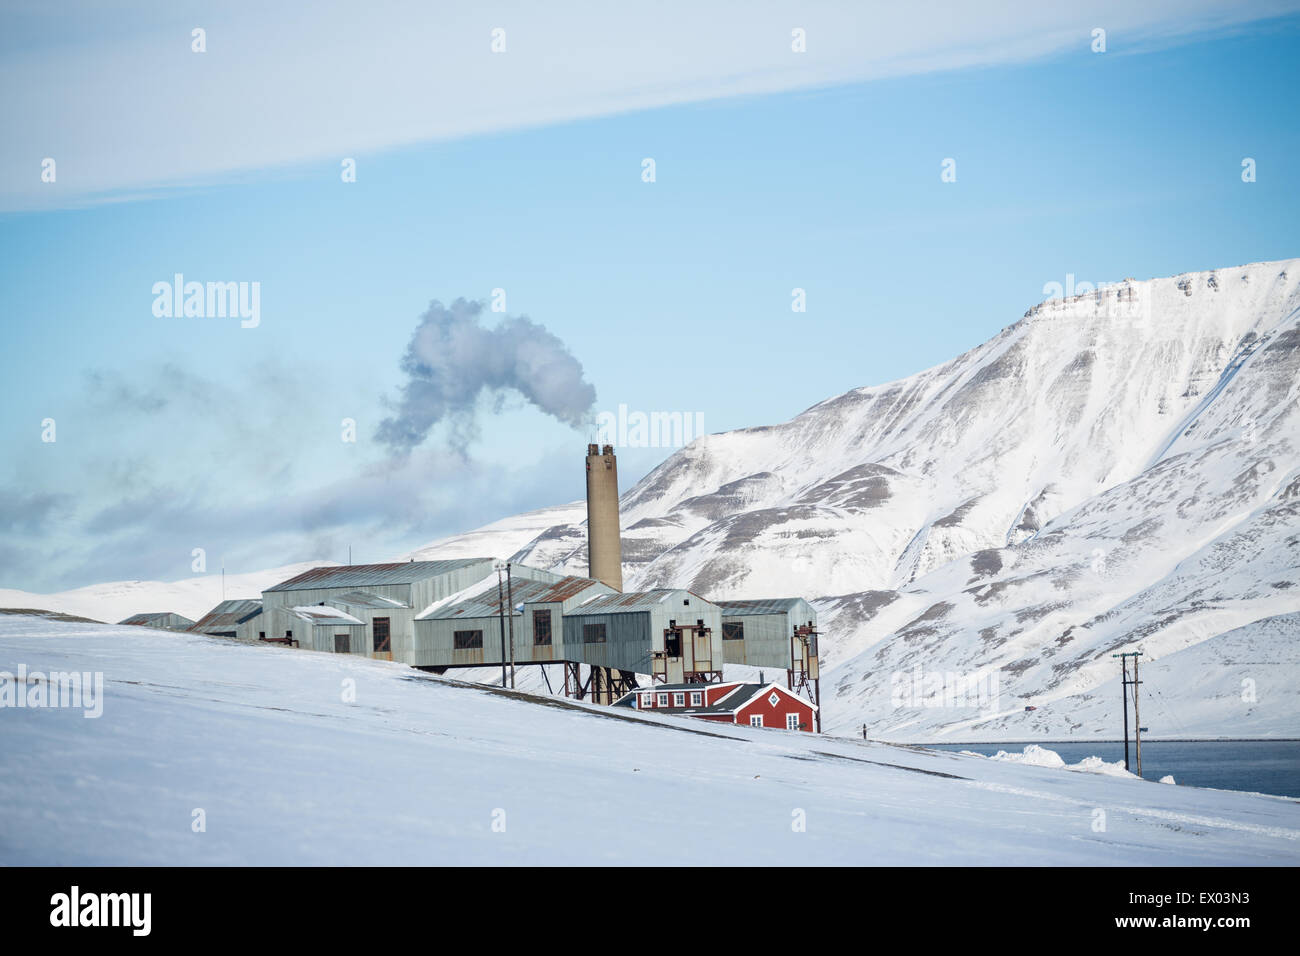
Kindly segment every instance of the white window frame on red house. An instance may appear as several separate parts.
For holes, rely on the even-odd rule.
[[[786,714],[786,730],[799,730],[799,714],[796,712],[790,712]]]
[[[752,714],[749,719],[749,725],[752,727],[761,727],[765,726],[762,714]]]
[[[668,693],[658,693],[658,707],[668,707]]]
[[[642,709],[653,709],[654,705],[654,695],[651,693],[644,693],[639,696],[641,710]]]
[[[703,695],[701,691],[691,691],[691,706],[695,707],[702,706],[703,699]]]
[[[673,697],[674,700],[673,707],[685,707],[685,692],[674,692]]]

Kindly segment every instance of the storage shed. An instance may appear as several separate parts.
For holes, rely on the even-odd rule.
[[[178,631],[188,630],[196,623],[181,615],[171,612],[149,612],[132,615],[118,623],[122,625],[142,626],[151,628]]]
[[[254,599],[232,599],[223,601],[192,625],[189,629],[192,632],[224,637],[257,638],[256,631],[263,608],[261,601]]]

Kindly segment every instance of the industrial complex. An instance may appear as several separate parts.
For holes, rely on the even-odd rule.
[[[224,600],[196,623],[166,613],[137,615],[123,622],[396,661],[439,674],[455,669],[501,666],[503,685],[512,685],[515,668],[532,665],[563,664],[563,693],[574,698],[706,719],[799,730],[820,730],[818,636],[815,609],[803,598],[765,598],[714,602],[681,587],[624,593],[616,455],[612,446],[590,444],[587,451],[588,576],[573,576],[486,557],[313,568],[263,591],[261,599]],[[724,670],[728,664],[785,670],[785,684],[725,681]]]

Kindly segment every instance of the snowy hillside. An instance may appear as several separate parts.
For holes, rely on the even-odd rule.
[[[586,521],[586,501],[578,501],[505,518],[469,532],[437,540],[393,559],[400,561],[442,560],[486,556],[508,556],[524,547],[548,529],[557,525],[569,525]]]
[[[825,630],[823,695],[830,729],[848,730],[866,722],[875,734],[913,740],[955,731],[970,739],[1006,739],[1024,735],[1117,733],[1113,706],[1076,711],[1080,694],[1100,694],[1117,669],[1109,654],[1137,646],[1166,662],[1171,683],[1161,689],[1180,718],[1155,721],[1157,733],[1240,734],[1300,734],[1296,648],[1300,582],[1300,259],[1138,282],[1036,307],[989,342],[941,366],[890,384],[856,390],[821,403],[784,424],[707,436],[674,455],[623,497],[627,587],[676,584],[716,598],[801,594],[818,600]],[[919,668],[926,674],[998,672],[1000,695],[994,720],[968,708],[896,707],[895,676]],[[1252,662],[1233,671],[1238,693],[1204,694],[1190,677],[1225,663],[1228,644],[1214,641],[1179,665],[1177,656],[1214,637],[1270,619]],[[582,527],[549,528],[519,558],[582,568]],[[1273,687],[1273,665],[1285,663],[1287,678],[1257,706],[1242,700],[1241,679]]]
[[[0,670],[28,676],[70,670],[103,672],[102,715],[89,720],[77,709],[6,708],[0,755],[5,765],[39,770],[0,778],[0,864],[715,864],[720,848],[731,865],[935,864],[1028,865],[1294,864],[1300,861],[1300,806],[1294,801],[787,732],[712,725],[495,691],[423,675],[396,664],[157,631],[0,615]]]
[[[137,613],[171,611],[196,621],[225,599],[260,599],[263,590],[314,567],[338,564],[333,561],[310,561],[244,574],[227,574],[224,579],[224,598],[222,575],[208,573],[173,582],[141,581],[125,581],[94,585],[55,594],[42,594],[10,589],[0,589],[0,608],[33,608],[60,612],[109,623],[117,622]]]

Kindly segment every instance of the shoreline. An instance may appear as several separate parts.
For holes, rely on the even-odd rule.
[[[1124,744],[1124,739],[1087,738],[1089,739],[1057,740],[1036,739],[1030,740],[973,741],[894,742],[890,741],[878,741],[884,743],[890,743],[900,746],[927,747],[942,746],[1000,746],[1022,744],[1036,744],[1040,745],[1053,744]],[[1300,743],[1300,737],[1294,738],[1260,737],[1170,738],[1163,737],[1157,738],[1144,737],[1142,741],[1143,745],[1162,743],[1257,743],[1283,742]],[[1135,743],[1130,737],[1129,744]]]

